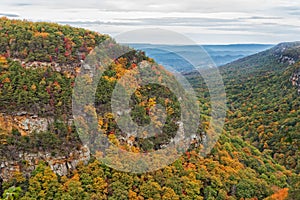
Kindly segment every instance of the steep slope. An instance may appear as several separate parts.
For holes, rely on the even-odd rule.
[[[228,120],[228,128],[220,138],[215,147],[207,158],[200,157],[201,141],[194,142],[194,146],[173,164],[151,173],[139,174],[124,173],[108,168],[94,158],[88,159],[86,153],[79,152],[83,157],[76,157],[76,151],[80,150],[82,146],[72,120],[71,112],[71,97],[74,80],[81,68],[80,60],[95,46],[105,39],[109,41],[111,46],[122,48],[107,36],[85,30],[55,24],[10,20],[1,17],[0,40],[4,46],[1,50],[0,67],[0,91],[2,119],[6,119],[5,123],[1,123],[1,158],[1,178],[6,179],[4,184],[0,181],[0,190],[3,196],[14,193],[20,193],[21,199],[225,199],[257,198],[263,199],[275,193],[281,194],[282,189],[290,186],[290,182],[294,176],[293,172],[276,163],[268,152],[261,152],[250,144],[242,140],[239,134],[232,135]],[[96,110],[98,115],[98,128],[116,145],[125,150],[133,152],[148,152],[153,151],[170,141],[178,127],[179,105],[178,101],[170,91],[156,85],[147,85],[136,90],[131,99],[132,117],[138,124],[146,124],[150,121],[149,113],[154,104],[164,105],[168,113],[163,133],[145,140],[130,137],[131,143],[127,142],[123,133],[117,126],[114,117],[111,113],[110,103],[111,95],[117,81],[127,72],[133,69],[140,69],[136,64],[142,61],[148,61],[153,64],[152,71],[159,74],[167,74],[167,78],[172,79],[172,76],[141,52],[133,50],[128,53],[116,59],[104,73],[98,85],[96,94],[95,107],[88,105],[81,109],[88,115],[90,110]],[[21,116],[26,122],[35,119],[49,119],[46,130],[25,128],[20,126],[16,121],[8,119],[17,119]],[[209,104],[207,96],[202,96],[198,99],[203,103],[203,122],[199,128],[199,133],[205,134],[209,121]],[[79,164],[79,161],[89,161],[87,165]],[[163,158],[159,158],[152,163],[159,163]],[[206,87],[200,86],[198,91],[203,91]],[[56,170],[59,166],[64,166],[63,170]],[[12,124],[9,129],[5,128],[6,124]],[[78,169],[73,170],[76,164]]]
[[[300,98],[298,94],[297,81],[297,72],[299,69],[298,61],[300,57],[300,42],[293,43],[282,43],[269,50],[232,63],[221,68],[223,74],[224,74],[230,108],[228,128],[235,134],[239,134],[243,136],[245,140],[248,140],[262,151],[266,151],[270,150],[270,154],[280,163],[299,172],[299,147],[300,143],[299,136],[300,128],[299,117],[299,102]]]
[[[232,76],[244,78],[248,76],[254,76],[258,75],[262,73],[267,73],[271,71],[282,70],[287,66],[295,63],[300,60],[300,49],[300,42],[293,42],[289,43],[282,43],[277,45],[272,48],[262,52],[243,58],[223,66],[219,68],[225,71],[227,76]]]
[[[252,145],[259,149],[259,151],[272,157],[278,164],[283,165],[299,174],[300,170],[300,148],[300,123],[299,119],[300,113],[299,76],[300,42],[283,43],[263,52],[241,59],[221,67],[220,68],[225,84],[229,110],[225,126],[225,130],[231,135],[236,136],[241,136],[247,143]],[[193,73],[187,73],[186,76],[199,88],[206,88],[203,80]],[[294,184],[290,193],[291,199],[299,195],[299,187],[300,177],[295,179]],[[207,89],[201,89],[203,96],[209,96]]]

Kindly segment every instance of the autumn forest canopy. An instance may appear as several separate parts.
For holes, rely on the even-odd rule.
[[[153,121],[155,126],[162,127],[162,132],[147,138],[127,135],[118,125],[111,107],[111,99],[117,83],[127,73],[138,73],[142,71],[140,63],[146,61],[151,64],[151,72],[157,76],[157,82],[161,83],[162,79],[175,80],[174,76],[142,52],[117,44],[110,36],[79,28],[51,23],[14,20],[0,17],[0,187],[0,199],[79,199],[107,199],[112,200],[126,199],[130,200],[157,199],[193,199],[206,200],[263,199],[270,200],[285,199],[294,200],[300,197],[300,148],[300,108],[297,80],[293,77],[298,77],[300,83],[300,43],[287,43],[276,46],[269,50],[239,60],[219,68],[224,80],[227,99],[227,114],[221,135],[211,151],[206,157],[199,156],[205,144],[210,142],[207,138],[214,134],[209,128],[211,117],[211,108],[209,91],[201,75],[193,72],[183,73],[195,90],[199,104],[199,125],[188,150],[172,164],[153,172],[141,173],[127,173],[110,168],[96,158],[104,156],[96,152],[87,159],[76,161],[75,154],[84,148],[79,133],[90,129],[88,121],[93,118],[91,113],[97,113],[96,131],[90,134],[100,134],[122,150],[134,153],[150,153],[163,148],[170,143],[180,127],[181,102],[170,89],[159,84],[150,84],[138,87],[130,97],[130,116],[134,122],[143,127]],[[85,68],[81,65],[93,50],[105,41],[111,49],[126,50],[126,54],[116,56],[104,72],[96,85],[94,104],[83,106],[81,112],[87,117],[78,120],[83,130],[78,130],[75,125],[72,113],[72,101],[84,102],[85,96],[72,97],[74,86],[85,87],[94,81],[88,76],[76,82],[76,78]],[[158,104],[167,115],[164,124],[152,114],[158,111]],[[18,124],[18,120],[28,120],[34,125],[26,127]],[[60,174],[60,169],[52,166],[63,166],[69,170]],[[153,166],[167,157],[153,159]],[[24,154],[34,156],[31,160],[25,160]],[[126,87],[133,87],[135,83],[131,80]],[[122,158],[113,160],[114,163],[122,163]],[[67,165],[75,160],[76,167]],[[128,157],[128,166],[134,160]],[[45,155],[45,159],[34,155]],[[184,127],[184,131],[189,132],[188,127]],[[47,126],[42,126],[46,120]],[[35,129],[31,127],[44,127]]]

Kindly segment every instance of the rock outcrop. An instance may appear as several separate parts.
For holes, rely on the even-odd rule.
[[[72,64],[62,64],[55,62],[42,62],[38,61],[28,62],[21,59],[14,58],[13,60],[20,63],[24,68],[29,69],[45,68],[49,68],[54,71],[62,73],[67,73],[71,75],[69,76],[73,76],[78,74],[82,65],[82,62],[75,62]]]
[[[2,179],[5,181],[9,180],[14,174],[16,172],[22,172],[25,176],[30,176],[30,174],[38,165],[42,161],[47,163],[55,173],[61,176],[63,175],[67,175],[70,170],[74,170],[80,162],[87,163],[90,158],[90,153],[88,148],[80,146],[80,147],[74,148],[67,154],[63,156],[59,155],[53,155],[53,153],[47,152],[42,152],[32,153],[26,152],[22,150],[16,152],[16,157],[10,159],[8,158],[0,158],[0,180]],[[12,115],[5,114],[0,112],[0,136],[10,134],[14,129],[19,131],[23,136],[29,135],[35,131],[40,132],[48,130],[49,125],[53,123],[53,118],[41,118],[36,115],[25,112],[19,112]]]
[[[41,118],[36,115],[27,113],[28,112],[19,112],[14,115],[9,115],[2,113],[0,113],[0,135],[2,134],[6,134],[11,133],[13,129],[14,129],[18,130],[21,134],[23,136],[30,134],[34,131],[46,131],[49,125],[49,124],[53,123],[53,119],[49,118]]]
[[[295,71],[292,75],[291,74],[290,81],[291,81],[293,86],[297,87],[298,94],[300,95],[300,70]]]
[[[26,176],[30,176],[30,174],[38,165],[42,161],[48,163],[48,164],[54,172],[60,176],[67,175],[70,170],[74,170],[79,163],[82,162],[85,164],[89,161],[90,157],[90,153],[87,147],[83,147],[78,150],[75,150],[67,156],[63,156],[57,157],[50,154],[52,153],[42,152],[36,153],[32,153],[20,152],[19,157],[12,161],[0,161],[0,177],[5,181],[9,180],[17,172],[22,172]]]

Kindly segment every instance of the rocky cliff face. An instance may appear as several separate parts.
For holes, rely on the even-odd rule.
[[[29,176],[32,171],[36,168],[40,161],[47,162],[53,171],[60,176],[67,175],[70,170],[74,170],[79,163],[82,162],[86,164],[90,158],[90,153],[88,149],[82,146],[79,150],[75,150],[67,156],[62,157],[62,156],[58,157],[54,156],[47,152],[40,152],[35,154],[33,153],[19,152],[18,158],[15,158],[15,160],[8,161],[0,161],[0,176],[4,181],[8,180],[13,176],[15,172],[22,172],[25,176]]]
[[[18,151],[16,154],[17,156],[13,158],[9,159],[0,158],[0,180],[3,179],[4,181],[8,180],[13,176],[15,172],[21,172],[27,176],[36,168],[40,161],[46,162],[56,174],[61,175],[67,175],[70,170],[74,170],[79,162],[87,163],[90,158],[90,153],[88,148],[82,146],[76,149],[75,148],[66,155],[62,156],[53,155],[49,152],[45,152],[31,153],[22,151]],[[41,118],[36,115],[31,114],[24,112],[18,112],[13,115],[9,115],[2,113],[0,115],[0,135],[6,135],[11,133],[13,129],[17,130],[24,136],[29,135],[35,131],[39,132],[46,131],[51,123],[53,123],[53,118]]]
[[[300,95],[300,70],[297,70],[291,75],[290,80],[291,81],[293,86],[297,87],[298,94]]]
[[[45,68],[49,68],[54,71],[62,73],[66,73],[73,77],[78,74],[82,65],[82,62],[78,63],[79,62],[75,62],[72,64],[62,64],[54,62],[43,62],[35,61],[31,62],[23,61],[25,60],[15,58],[14,61],[21,63],[21,64],[24,68],[29,69]]]
[[[273,48],[271,50],[273,55],[277,58],[278,62],[282,63],[286,63],[290,65],[292,65],[299,61],[300,59],[300,42],[292,42],[290,43],[283,43],[279,44]]]
[[[36,115],[27,113],[25,112],[19,112],[14,115],[9,115],[2,113],[0,113],[0,135],[3,134],[7,134],[11,132],[14,129],[18,130],[21,134],[23,136],[30,134],[35,130],[40,131],[46,131],[48,127],[49,124],[53,122],[53,119],[49,118],[41,118]]]

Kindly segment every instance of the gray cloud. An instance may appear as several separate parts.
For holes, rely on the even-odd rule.
[[[295,11],[289,12],[289,14],[296,16],[300,16],[300,10]]]
[[[73,25],[71,24],[80,25],[115,25],[136,26],[189,26],[195,27],[210,26],[220,26],[220,24],[225,25],[232,25],[236,24],[236,22],[240,20],[236,19],[232,19],[210,18],[189,18],[165,17],[163,18],[149,18],[127,19],[115,19],[118,21],[109,21],[111,22],[102,21],[96,20],[98,21],[59,21],[59,23]]]
[[[289,6],[288,2],[293,0],[287,0],[285,4],[280,0],[263,0],[265,1],[257,0],[248,1],[242,0],[187,0],[183,1],[165,0],[164,1],[158,0],[100,0],[87,0],[83,1],[79,0],[50,0],[27,0],[21,4],[19,0],[2,0],[2,5],[16,5],[14,6],[35,5],[48,6],[55,8],[97,8],[103,10],[126,11],[157,11],[172,12],[176,11],[181,12],[201,12],[205,13],[214,12],[235,12],[258,11],[264,11],[271,8],[275,6]]]
[[[0,16],[11,17],[20,17],[20,16],[16,14],[6,13],[0,13]]]
[[[254,17],[249,17],[233,19],[209,18],[201,18],[197,17],[193,18],[189,17],[190,18],[179,18],[175,17],[153,18],[123,19],[116,19],[116,21],[98,21],[100,20],[94,21],[58,21],[63,24],[78,25],[103,25],[120,26],[118,25],[127,26],[166,26],[173,27],[171,26],[194,27],[203,27],[207,28],[212,27],[218,27],[213,30],[229,30],[228,26],[229,27],[239,31],[251,29],[258,29],[262,31],[268,28],[280,28],[285,30],[293,30],[298,29],[300,24],[282,24],[268,21],[270,19],[275,20],[280,19],[284,19],[279,17],[266,17],[252,16]],[[250,21],[255,19],[266,19],[267,21],[263,21],[259,23],[254,24]]]
[[[280,28],[276,26],[265,26],[259,25],[261,26],[245,26],[243,27],[243,31],[246,35],[249,34],[257,34],[257,36],[260,35],[270,35],[277,36],[289,34],[288,31],[297,32],[299,33],[300,31],[300,27],[286,26],[280,26]],[[241,32],[241,28],[239,27],[229,27],[231,28],[225,27],[212,27],[207,29],[210,29],[208,30],[221,31],[236,32]]]
[[[12,6],[23,7],[27,6],[31,6],[34,4],[28,3],[13,3],[11,4]]]
[[[240,17],[237,19],[242,20],[250,20],[265,19],[284,19],[282,17],[270,16],[252,16],[250,17]]]

